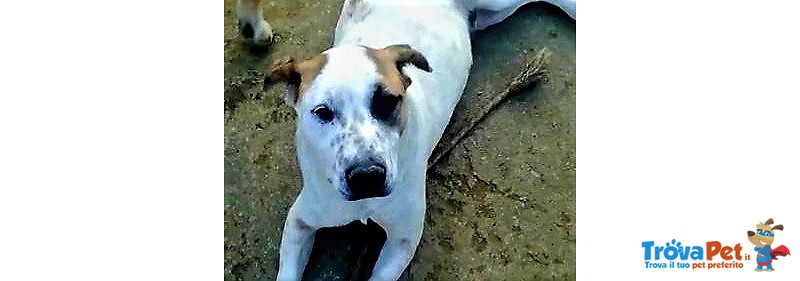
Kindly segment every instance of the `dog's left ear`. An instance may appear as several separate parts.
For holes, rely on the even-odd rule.
[[[773,225],[772,230],[784,230],[784,228],[782,224],[779,224],[774,226]]]
[[[401,44],[399,45],[392,45],[384,48],[384,52],[385,51],[393,55],[398,71],[402,69],[405,65],[411,64],[420,69],[427,72],[433,72],[426,58],[419,52],[406,44]]]
[[[419,69],[428,72],[433,71],[424,55],[406,44],[400,44],[398,45],[391,45],[379,50],[373,50],[372,56],[378,63],[379,71],[385,74],[394,73],[399,74],[399,80],[400,84],[395,86],[389,85],[390,90],[400,93],[409,87],[412,81],[408,76],[403,73],[402,68],[409,64],[413,65]]]

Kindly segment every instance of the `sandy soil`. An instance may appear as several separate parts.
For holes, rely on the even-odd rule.
[[[487,118],[428,174],[428,207],[423,239],[414,259],[401,280],[575,280],[575,22],[557,10],[543,4],[529,4],[505,22],[473,35],[474,64],[467,88],[444,138],[464,125],[464,121],[520,72],[526,58],[545,46],[551,51],[548,80],[506,101]],[[280,97],[282,87],[262,88],[262,71],[274,61],[288,56],[307,57],[328,49],[342,1],[264,1],[265,15],[277,34],[277,42],[268,48],[255,48],[241,42],[235,31],[235,0],[225,0],[225,142],[224,155],[225,183],[225,280],[274,280],[277,269],[278,249],[285,215],[298,192],[301,181],[295,158],[293,140],[295,117],[292,109],[285,105]],[[354,224],[346,227],[319,232],[305,280],[356,280],[366,274],[381,243],[381,230],[373,225]]]

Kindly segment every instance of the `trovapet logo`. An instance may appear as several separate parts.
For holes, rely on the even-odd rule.
[[[709,270],[716,269],[741,269],[745,267],[745,263],[755,260],[756,271],[773,271],[772,262],[782,256],[790,255],[789,249],[785,246],[772,247],[775,237],[775,231],[784,229],[783,225],[771,225],[775,222],[770,218],[766,222],[756,224],[756,231],[747,230],[747,240],[755,246],[755,259],[753,259],[749,251],[743,251],[742,243],[723,243],[719,241],[709,241],[699,245],[688,245],[673,239],[663,244],[658,244],[654,241],[642,241],[641,246],[643,250],[645,268],[682,269],[705,269]]]
[[[709,268],[707,269],[722,268],[743,268],[744,264],[740,261],[750,259],[750,254],[741,254],[742,247],[738,243],[732,246],[726,246],[718,241],[707,241],[704,246],[696,246],[682,245],[682,243],[673,239],[670,241],[666,242],[665,246],[656,246],[655,241],[645,241],[641,243],[644,250],[644,264],[646,268],[669,268],[690,269]]]

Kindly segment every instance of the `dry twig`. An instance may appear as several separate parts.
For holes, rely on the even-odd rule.
[[[504,101],[518,93],[522,90],[541,80],[546,74],[545,66],[551,53],[544,47],[535,54],[527,63],[523,72],[516,76],[502,92],[495,94],[488,104],[475,116],[468,120],[466,125],[451,138],[445,142],[440,144],[441,149],[434,150],[434,152],[429,159],[428,169],[429,169],[441,161],[442,157],[446,155],[468,135],[480,123],[494,110]]]

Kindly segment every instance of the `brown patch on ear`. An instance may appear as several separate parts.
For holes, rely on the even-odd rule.
[[[410,63],[416,67],[427,72],[432,72],[432,70],[428,63],[427,59],[419,52],[406,44],[402,44],[400,45],[392,45],[384,48],[385,51],[395,55],[396,57],[395,61],[398,69],[400,69],[404,66]]]
[[[775,225],[774,227],[771,228],[774,230],[784,230],[784,228],[782,224],[777,224],[779,225]]]
[[[282,60],[275,63],[269,73],[265,78],[264,85],[267,85],[273,82],[287,82],[287,90],[286,101],[291,105],[296,104],[303,94],[308,88],[312,82],[324,67],[327,61],[327,56],[324,54],[320,54],[312,58],[301,61],[296,61],[292,58]]]
[[[402,72],[402,68],[407,65],[411,64],[420,69],[427,72],[432,71],[425,57],[419,52],[413,49],[408,45],[392,45],[382,49],[376,49],[365,47],[370,58],[376,64],[378,71],[381,75],[382,83],[391,94],[400,95],[404,94],[408,86],[412,83],[411,79]]]

